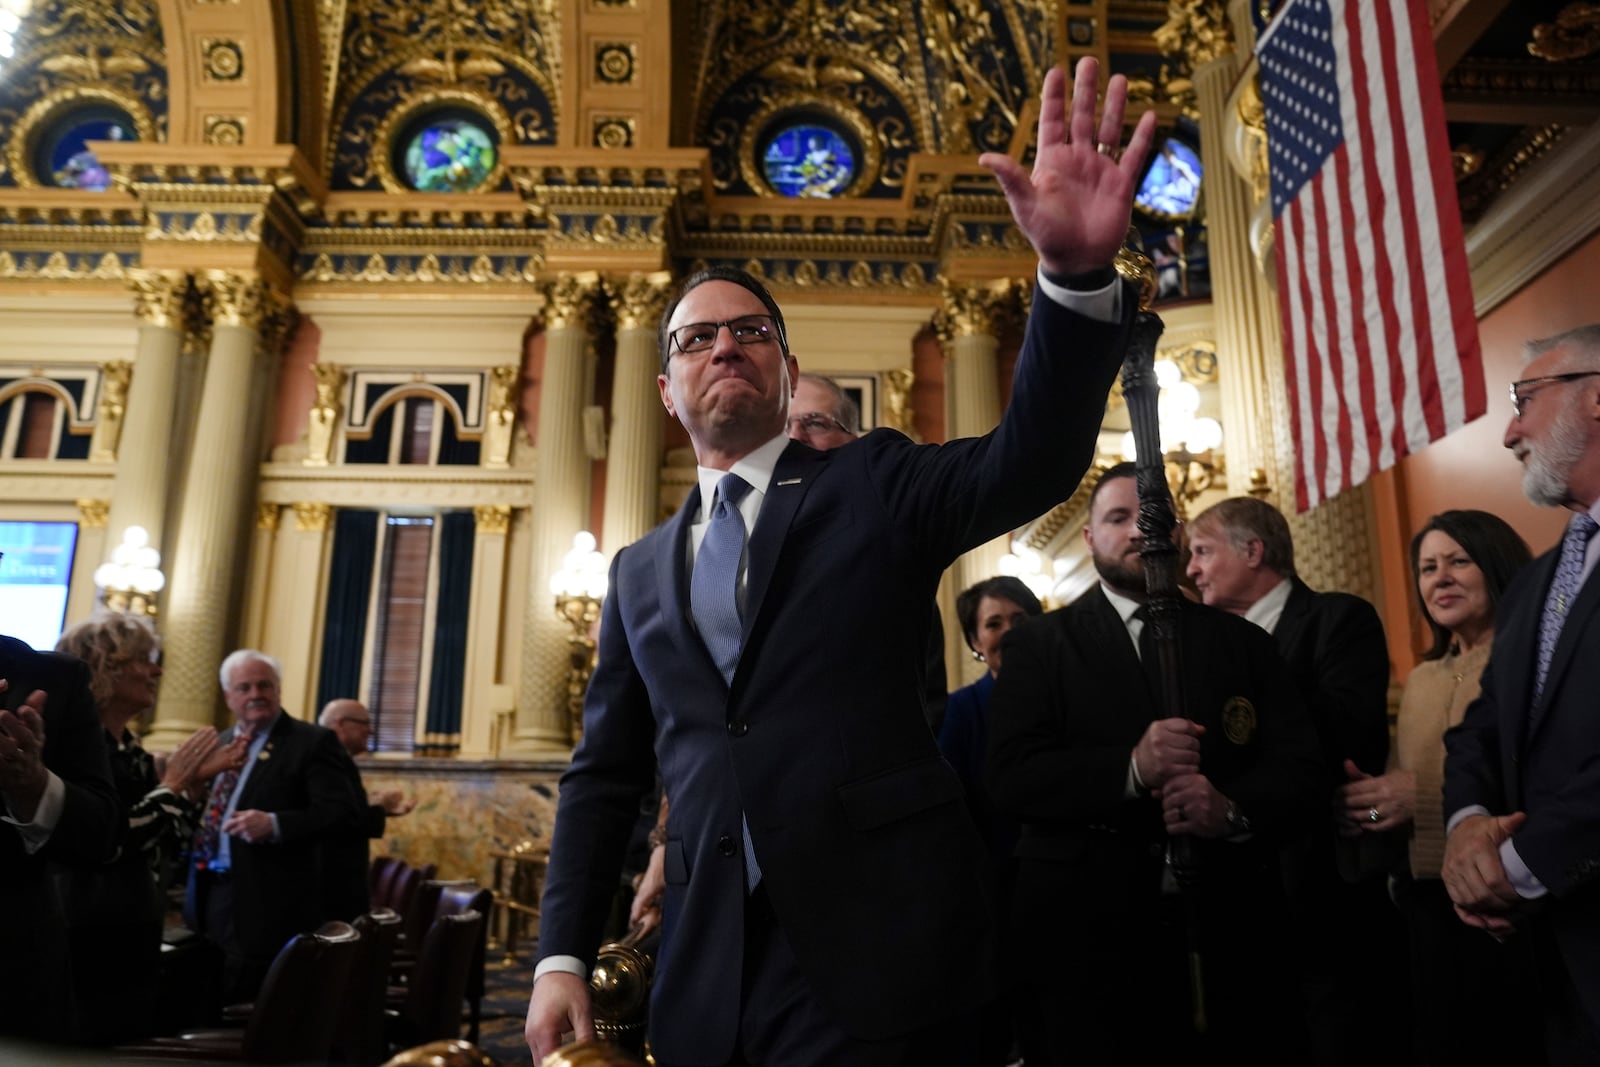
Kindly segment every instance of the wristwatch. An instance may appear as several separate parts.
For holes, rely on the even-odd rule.
[[[1235,802],[1228,800],[1224,817],[1229,837],[1247,835],[1253,830],[1250,821],[1244,814]]]

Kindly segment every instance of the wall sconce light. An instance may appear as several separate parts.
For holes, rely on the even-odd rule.
[[[1222,428],[1214,418],[1196,416],[1201,402],[1199,391],[1192,383],[1183,380],[1181,369],[1172,360],[1157,360],[1153,366],[1161,391],[1158,402],[1161,442],[1167,477],[1180,520],[1187,519],[1187,507],[1216,482],[1223,469],[1221,457],[1216,454],[1222,442]],[[1137,459],[1133,432],[1123,435],[1121,450],[1124,459],[1131,461]]]
[[[113,550],[111,560],[100,565],[94,573],[94,582],[101,589],[104,604],[109,611],[155,616],[157,612],[155,596],[164,586],[165,579],[160,569],[160,553],[149,544],[148,532],[142,526],[131,526],[124,531],[122,542]]]
[[[555,598],[556,613],[572,627],[573,633],[569,637],[570,667],[568,685],[568,706],[571,734],[575,743],[581,736],[584,695],[595,665],[596,643],[589,633],[598,620],[608,583],[606,559],[596,548],[596,540],[590,531],[581,531],[573,538],[573,548],[564,556],[561,566],[551,578],[550,586]]]

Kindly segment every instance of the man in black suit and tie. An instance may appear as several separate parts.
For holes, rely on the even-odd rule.
[[[361,702],[350,698],[337,698],[328,702],[318,717],[318,724],[334,732],[344,750],[351,758],[346,767],[346,774],[352,787],[366,801],[359,825],[346,833],[330,836],[323,847],[323,882],[327,917],[344,921],[350,921],[370,908],[369,872],[370,862],[369,840],[384,837],[388,818],[402,816],[413,810],[415,804],[400,791],[394,790],[368,795],[355,760],[367,757],[373,730],[370,712]]]
[[[186,916],[225,956],[222,994],[226,1002],[252,1001],[274,957],[289,939],[328,920],[322,888],[321,845],[339,835],[357,831],[365,802],[346,772],[350,761],[332,730],[288,716],[280,706],[280,669],[276,660],[256,650],[233,651],[223,662],[220,673],[225,699],[237,722],[221,738],[224,745],[240,734],[249,737],[244,766],[236,773],[226,771],[215,777],[195,843],[186,900]]]
[[[1461,920],[1498,937],[1531,937],[1539,973],[1547,1046],[1552,1064],[1600,1063],[1600,788],[1600,581],[1595,576],[1600,540],[1595,534],[1600,514],[1600,325],[1591,325],[1527,344],[1523,378],[1510,386],[1514,414],[1503,441],[1524,465],[1523,488],[1531,502],[1572,511],[1563,542],[1520,571],[1497,604],[1495,635],[1479,699],[1469,706],[1460,725],[1447,732],[1444,801],[1449,833],[1441,875]]]
[[[1134,304],[1109,267],[1129,221],[1132,188],[1154,127],[1147,114],[1117,163],[1126,81],[1113,77],[1095,142],[1095,62],[1081,60],[1069,122],[1062,71],[1046,78],[1033,177],[1007,157],[985,156],[1042,263],[1009,410],[989,436],[923,448],[888,430],[826,452],[784,436],[788,403],[797,371],[777,305],[755,277],[723,267],[688,278],[663,319],[660,389],[665,408],[689,430],[701,481],[676,517],[615,556],[600,632],[599,660],[587,697],[583,740],[561,785],[526,1037],[539,1060],[569,1031],[591,1035],[587,977],[628,834],[657,763],[670,798],[662,934],[650,1011],[652,1049],[661,1064],[939,1064],[952,1057],[937,1025],[973,1013],[992,993],[992,940],[981,847],[953,772],[939,757],[920,700],[928,607],[942,572],[957,556],[1064,500],[1087,465]]]
[[[1180,620],[1185,718],[1163,718],[1155,650],[1143,651],[1146,581],[1139,557],[1138,498],[1132,463],[1107,470],[1092,493],[1086,538],[1101,583],[1070,606],[1012,628],[1003,642],[1004,664],[993,689],[987,774],[994,808],[1022,823],[1013,909],[1019,1030],[1028,1066],[1148,1064],[1199,1054],[1202,1062],[1272,1064],[1305,1062],[1281,938],[1284,904],[1277,849],[1328,814],[1314,728],[1268,634],[1231,614],[1183,601]],[[1190,922],[1203,960],[1207,1033],[1193,1028],[1186,948]],[[1199,879],[1182,895],[1167,862],[1174,835],[1193,837]]]
[[[0,637],[0,1036],[60,1041],[72,1039],[66,925],[50,873],[50,866],[93,868],[112,859],[125,828],[125,817],[115,791],[84,664],[68,656],[37,652],[13,638]]]
[[[1387,694],[1390,670],[1382,622],[1370,602],[1348,593],[1313,591],[1296,573],[1292,535],[1283,514],[1266,502],[1246,495],[1220,501],[1188,523],[1189,573],[1205,604],[1240,615],[1271,633],[1311,714],[1323,752],[1323,785],[1331,803],[1335,789],[1351,778],[1384,773],[1389,741]],[[1404,998],[1372,998],[1374,984],[1393,982],[1406,968],[1404,928],[1381,875],[1351,884],[1340,874],[1336,860],[1337,835],[1331,816],[1284,849],[1283,860],[1307,1019],[1317,1063],[1325,1065],[1407,1062],[1410,1018]]]

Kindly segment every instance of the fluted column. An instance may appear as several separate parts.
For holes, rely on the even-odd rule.
[[[179,361],[184,339],[184,307],[189,284],[187,275],[179,271],[136,270],[131,275],[138,321],[138,345],[116,454],[117,466],[112,488],[108,526],[117,542],[127,526],[143,526],[148,532],[151,545],[164,552],[170,551],[163,541],[169,489]]]
[[[494,754],[495,738],[496,691],[501,689],[497,675],[498,652],[506,591],[507,548],[513,508],[502,503],[474,506],[475,533],[472,562],[472,603],[467,635],[460,756],[467,758],[487,758]]]
[[[276,351],[287,319],[287,303],[256,275],[210,270],[200,280],[213,327],[175,549],[172,555],[164,615],[164,678],[149,743],[156,748],[170,747],[199,727],[210,724],[220,695],[216,671],[227,649],[233,593],[246,514],[255,494],[260,413],[252,404],[262,350]]]
[[[947,437],[951,439],[984,435],[998,424],[1001,414],[998,368],[998,335],[1003,316],[1012,313],[1016,300],[1010,281],[1003,281],[984,286],[944,286],[942,305],[932,323],[946,354]],[[982,579],[998,574],[998,559],[1009,551],[1009,537],[1004,535],[963,555],[952,567],[957,593]]]
[[[616,355],[612,389],[611,426],[607,457],[602,550],[612,554],[640,537],[657,523],[664,410],[655,381],[660,369],[658,326],[672,280],[669,272],[633,275],[612,289],[609,296],[616,322]]]
[[[587,381],[584,366],[590,314],[598,289],[597,275],[564,273],[544,286],[545,354],[540,388],[538,437],[535,446],[535,500],[530,538],[529,583],[525,607],[513,752],[520,755],[564,755],[570,753],[572,739],[566,705],[569,626],[556,616],[550,582],[575,534],[589,524],[589,459],[584,448],[582,420]]]

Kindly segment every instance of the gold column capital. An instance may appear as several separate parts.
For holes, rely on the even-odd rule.
[[[281,506],[273,502],[261,502],[257,504],[256,523],[256,529],[260,531],[275,532],[279,527],[281,511]]]
[[[483,466],[500,469],[508,467],[518,409],[521,369],[518,365],[508,364],[494,366],[490,371],[487,423],[481,460]]]
[[[135,304],[135,315],[140,323],[168,329],[182,329],[185,324],[185,308],[189,287],[189,277],[186,272],[171,270],[155,270],[138,268],[127,271],[128,284],[133,293]]]
[[[1016,288],[1010,280],[1002,280],[985,285],[975,284],[959,285],[941,278],[941,305],[934,315],[932,326],[939,339],[947,344],[959,337],[980,336],[996,336],[1007,315],[1014,313]]]
[[[490,505],[478,505],[473,508],[476,533],[505,536],[509,530],[512,506],[503,504],[492,504]]]
[[[1154,38],[1163,54],[1174,57],[1181,55],[1187,59],[1191,72],[1231,52],[1234,47],[1234,34],[1223,0],[1169,0],[1167,21],[1155,31]]]
[[[915,441],[921,442],[915,431],[911,400],[911,391],[915,381],[915,371],[908,367],[899,367],[885,371],[881,378],[884,390],[882,408],[882,425],[900,431]]]
[[[262,332],[264,344],[274,352],[294,320],[294,310],[289,298],[266,282],[260,275],[250,272],[207,270],[196,279],[201,290],[207,315],[215,325],[251,328]]]
[[[295,513],[295,529],[300,532],[323,532],[327,531],[333,508],[329,504],[320,502],[296,502],[291,505]]]
[[[81,517],[81,524],[87,528],[106,528],[111,501],[104,499],[81,498],[75,501]]]
[[[91,441],[90,459],[94,461],[116,461],[121,436],[132,372],[132,362],[114,359],[102,364],[100,396],[97,406],[97,421]]]
[[[600,289],[599,273],[591,272],[561,272],[553,278],[542,283],[540,287],[545,302],[543,317],[546,328],[551,330],[583,327],[594,308]]]
[[[671,290],[672,276],[670,272],[659,271],[648,273],[636,272],[623,279],[610,281],[607,286],[607,296],[619,330],[640,329],[653,329],[657,326]]]

